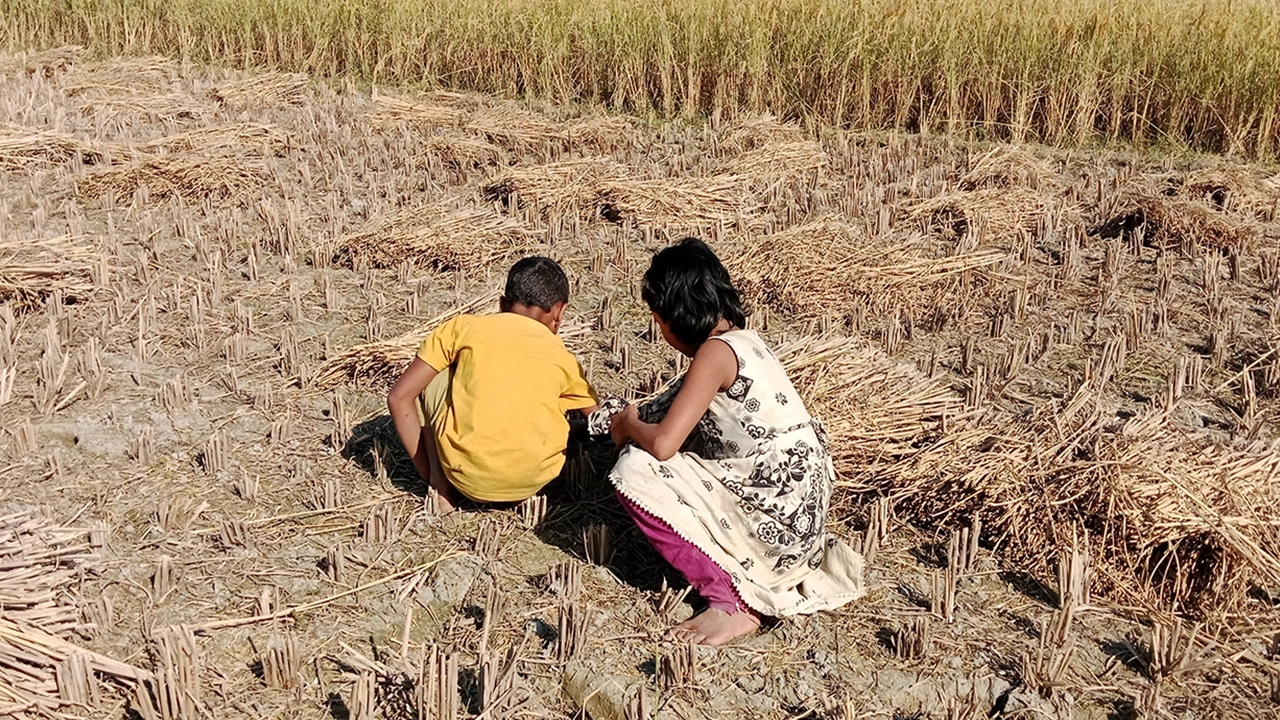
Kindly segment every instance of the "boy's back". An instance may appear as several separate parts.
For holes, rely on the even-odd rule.
[[[436,370],[452,369],[447,400],[428,422],[434,427],[440,461],[447,478],[467,496],[479,501],[514,501],[527,498],[561,472],[569,427],[563,413],[596,404],[579,364],[557,335],[540,321],[510,311],[492,315],[462,315],[444,323],[423,342],[417,356]]]

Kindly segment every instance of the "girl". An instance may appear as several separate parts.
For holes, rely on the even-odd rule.
[[[644,407],[626,406],[610,420],[610,432],[618,446],[626,445],[609,477],[623,505],[652,544],[710,604],[704,612],[668,631],[667,639],[717,645],[757,629],[762,616],[784,616],[836,608],[862,595],[862,556],[824,531],[834,476],[825,431],[808,413],[780,364],[757,334],[745,329],[744,312],[728,274],[713,251],[699,239],[688,238],[657,253],[643,279],[642,294],[667,343],[693,360],[686,374],[658,399]]]

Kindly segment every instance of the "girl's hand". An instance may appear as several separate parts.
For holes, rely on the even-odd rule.
[[[637,405],[629,404],[612,417],[610,424],[610,434],[616,447],[620,448],[632,439],[628,428],[631,422],[639,419]]]

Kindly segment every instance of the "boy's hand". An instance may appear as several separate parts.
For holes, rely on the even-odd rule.
[[[632,439],[629,429],[630,423],[639,419],[637,405],[628,405],[612,417],[610,424],[610,434],[616,447],[620,448]]]

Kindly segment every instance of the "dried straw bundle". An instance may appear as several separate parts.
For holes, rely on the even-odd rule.
[[[751,191],[752,179],[743,176],[723,174],[717,176],[661,179],[622,179],[603,182],[597,188],[596,201],[603,216],[615,222],[630,222],[643,227],[656,227],[671,231],[692,230],[733,223],[751,218],[760,212],[762,201]]]
[[[921,375],[914,365],[891,359],[879,349],[868,347],[864,341],[845,337],[829,338],[807,337],[779,347],[775,353],[805,401],[810,412],[823,421],[830,437],[833,458],[842,486],[871,488],[878,475],[901,459],[915,454],[923,441],[937,435],[945,417],[955,419],[964,413],[960,397],[941,383]]]
[[[246,79],[228,82],[215,86],[208,91],[211,98],[222,104],[237,108],[289,105],[298,105],[302,104],[310,77],[304,73],[265,72],[254,75]]]
[[[541,212],[547,211],[581,213],[589,207],[594,215],[599,187],[603,181],[624,177],[626,171],[620,164],[606,158],[594,157],[582,159],[509,169],[480,188],[486,200],[501,202],[511,207],[530,207]]]
[[[971,169],[960,179],[959,186],[961,190],[970,191],[989,189],[1027,188],[1032,189],[1051,188],[1055,186],[1060,175],[1057,168],[1051,163],[1034,156],[1018,146],[1002,146],[989,151],[976,159]]]
[[[440,324],[461,314],[487,314],[497,311],[499,294],[496,290],[479,296],[442,314],[395,338],[358,345],[325,362],[317,371],[314,381],[318,387],[329,387],[346,382],[355,382],[378,386],[389,386],[412,360],[421,342]],[[590,324],[574,321],[561,326],[559,335],[571,352],[591,334]]]
[[[371,222],[362,230],[337,240],[333,253],[335,261],[349,266],[364,262],[379,268],[394,268],[405,262],[419,268],[441,271],[475,272],[511,255],[527,245],[531,235],[519,223],[487,208],[465,207],[459,208],[448,202],[403,210],[391,218]]]
[[[932,294],[964,273],[1001,262],[1006,253],[990,250],[938,257],[924,255],[908,242],[874,243],[865,240],[865,232],[834,219],[824,219],[755,239],[745,248],[726,259],[726,264],[743,296],[751,305],[764,306],[798,318],[830,317],[839,318],[861,306],[882,309],[904,306],[924,306]]]
[[[94,63],[74,66],[60,78],[60,87],[67,96],[104,96],[126,94],[155,94],[171,88],[172,84],[179,78],[178,66],[172,59],[158,56],[116,58]]]
[[[13,75],[23,73],[48,77],[64,71],[79,61],[84,53],[84,48],[77,45],[70,45],[35,52],[0,55],[0,75]]]
[[[784,313],[800,316],[836,313],[837,309],[847,304],[848,266],[864,256],[865,233],[838,220],[828,218],[794,227],[783,232],[758,238],[741,251],[727,254],[724,260],[743,299],[753,306],[765,306]]]
[[[742,152],[747,152],[766,145],[798,142],[804,140],[805,134],[801,127],[793,123],[785,123],[770,115],[748,118],[736,121],[724,132],[722,146]]]
[[[49,239],[0,241],[0,302],[15,300],[21,303],[34,301],[59,289],[71,296],[81,295],[93,290],[92,268],[99,255],[78,237],[61,236]]]
[[[77,568],[89,560],[90,547],[84,530],[59,527],[46,517],[30,513],[15,513],[0,518],[0,636],[0,716],[20,718],[55,717],[91,699],[95,673],[127,681],[146,680],[149,673],[73,645],[67,638],[84,627],[69,591],[81,575]]]
[[[1280,455],[1275,447],[1227,448],[1177,432],[1143,415],[1117,430],[1095,414],[1067,424],[1056,410],[1044,407],[1030,419],[966,418],[935,400],[935,413],[920,413],[920,432],[883,460],[875,456],[865,469],[846,462],[839,484],[855,492],[891,493],[900,512],[930,527],[958,526],[980,515],[987,535],[1000,544],[1007,558],[1033,572],[1047,572],[1081,527],[1090,530],[1090,559],[1099,574],[1099,592],[1124,601],[1151,604],[1171,603],[1181,611],[1238,606],[1255,582],[1275,592],[1280,585],[1280,496],[1275,489],[1280,473]],[[832,429],[833,446],[862,452],[863,444]],[[897,381],[900,387],[926,387],[907,375]],[[873,393],[856,401],[875,407],[879,396]]]
[[[554,121],[543,115],[508,106],[500,106],[483,109],[476,113],[465,126],[468,130],[482,134],[490,141],[512,151],[516,152],[549,145],[563,145],[569,138],[569,132],[565,125]]]
[[[617,115],[593,115],[576,119],[568,124],[566,131],[567,139],[570,149],[579,149],[584,148],[601,153],[612,154],[640,147],[644,138],[634,121],[626,117]]]
[[[399,97],[378,94],[375,89],[373,100],[375,107],[364,116],[370,124],[378,128],[387,128],[401,125],[428,128],[438,126],[452,127],[461,126],[470,114],[466,111],[450,105],[415,101]]]
[[[447,168],[455,172],[467,172],[507,164],[507,153],[501,148],[484,140],[457,134],[436,134],[426,139],[424,144],[426,153],[434,156]]]
[[[0,168],[19,170],[25,169],[33,163],[63,163],[77,156],[89,164],[101,163],[108,160],[108,153],[102,148],[83,141],[66,134],[3,123],[0,127]]]
[[[1179,610],[1237,606],[1256,584],[1280,594],[1280,448],[1274,446],[1227,447],[1171,429],[1166,410],[1139,416],[1118,428],[1097,411],[1070,422],[1058,408],[1044,407],[1027,419],[966,413],[958,394],[907,364],[897,363],[856,340],[807,338],[779,348],[777,355],[811,410],[828,428],[840,487],[855,494],[892,495],[899,512],[930,527],[962,526],[980,515],[986,536],[999,542],[1008,558],[1034,572],[1047,572],[1083,527],[1090,531],[1089,557],[1099,576],[1099,591],[1124,601],[1154,604],[1171,602]]]
[[[211,200],[219,203],[232,204],[245,201],[264,186],[270,174],[260,162],[226,155],[154,155],[143,157],[126,166],[109,168],[85,174],[76,181],[76,192],[84,196],[99,197],[113,191],[118,197],[130,197],[143,188],[149,197],[157,199],[176,197],[191,201]]]
[[[1258,226],[1252,219],[1230,214],[1204,201],[1144,192],[1130,192],[1121,196],[1117,209],[1106,221],[1091,229],[1089,233],[1106,238],[1127,237],[1141,229],[1144,243],[1164,249],[1180,249],[1193,255],[1196,247],[1248,249],[1261,235]]]
[[[1246,166],[1231,164],[1222,164],[1189,173],[1178,194],[1182,197],[1199,201],[1248,222],[1275,223],[1280,220],[1280,175],[1264,178]]]
[[[68,97],[75,98],[81,112],[97,114],[119,112],[139,115],[161,120],[172,120],[203,117],[209,109],[208,104],[174,87],[180,77],[177,65],[170,59],[160,57],[117,58],[94,64],[74,66],[60,78],[60,87]]]
[[[237,123],[233,124],[201,128],[166,136],[147,142],[138,148],[145,153],[159,153],[216,152],[229,154],[252,152],[264,155],[277,155],[288,145],[288,138],[276,125],[256,123]]]
[[[829,165],[830,159],[820,144],[810,141],[788,142],[790,143],[766,144],[720,163],[719,171],[731,175],[738,175],[751,178],[754,186],[768,186],[780,181],[821,171]]]
[[[122,113],[146,117],[152,121],[169,121],[199,119],[206,116],[209,108],[184,93],[179,92],[155,94],[104,94],[100,95],[86,93],[78,96],[81,100],[79,108],[83,114],[100,115],[110,113]]]
[[[908,217],[912,221],[925,223],[929,230],[948,240],[959,240],[972,232],[981,245],[1009,244],[1022,233],[1035,231],[1038,222],[1055,206],[1053,197],[1040,191],[1017,187],[1005,188],[990,188],[950,193],[916,203],[909,208]]]

